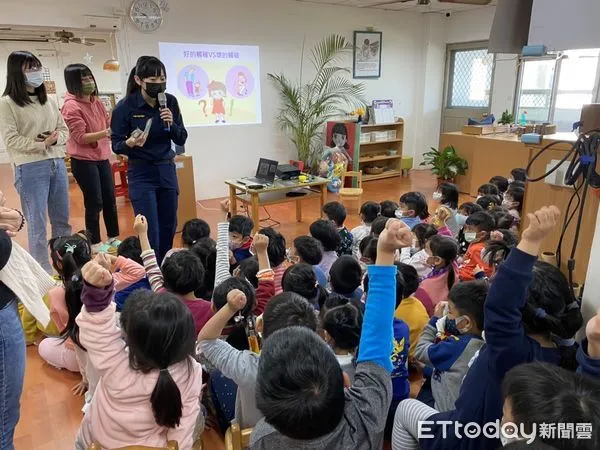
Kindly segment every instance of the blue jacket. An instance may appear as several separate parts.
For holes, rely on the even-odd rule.
[[[522,321],[521,311],[525,304],[527,290],[533,278],[532,271],[537,258],[514,248],[504,264],[499,267],[497,274],[490,288],[484,307],[485,315],[484,327],[486,343],[464,378],[454,410],[433,415],[428,420],[437,421],[448,420],[465,424],[472,422],[483,424],[501,419],[503,400],[501,389],[501,383],[506,373],[512,368],[520,364],[535,361],[541,361],[557,365],[560,360],[559,350],[552,348],[542,348],[538,342],[526,336]],[[422,450],[435,449],[448,449],[491,450],[499,448],[502,444],[499,440],[482,437],[471,439],[463,437],[459,439],[453,433],[454,426],[450,425],[446,439],[442,438],[443,426],[433,427],[432,432],[435,436],[430,439],[420,439],[419,444]],[[586,373],[594,372],[596,377],[600,374],[600,365],[590,362],[586,367]],[[587,358],[582,353],[581,358]]]
[[[393,368],[391,375],[392,380],[393,400],[398,401],[408,398],[410,391],[410,384],[408,378],[408,356],[410,345],[410,334],[408,325],[403,320],[395,318],[393,322],[393,348],[391,360],[392,360]]]
[[[146,276],[144,278],[122,290],[115,293],[114,298],[116,305],[116,309],[119,313],[122,309],[128,297],[135,291],[139,289],[146,289],[150,291],[151,287]]]

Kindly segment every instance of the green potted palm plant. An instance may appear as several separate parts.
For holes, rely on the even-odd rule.
[[[435,148],[431,147],[430,151],[423,154],[424,161],[419,165],[424,166],[430,166],[432,171],[437,177],[439,182],[446,181],[454,182],[457,176],[464,175],[468,168],[468,163],[465,159],[458,155],[454,146],[448,146],[440,151]]]
[[[269,73],[268,77],[277,89],[281,102],[276,119],[281,130],[288,133],[298,152],[298,159],[311,168],[315,162],[316,157],[323,149],[323,131],[325,123],[344,114],[348,111],[365,104],[363,97],[364,87],[363,83],[353,83],[350,78],[351,70],[341,65],[347,55],[352,54],[354,47],[344,36],[334,34],[326,37],[316,44],[308,58],[312,66],[311,72],[315,75],[307,81],[304,77],[304,44],[302,48],[300,72],[298,80],[292,80],[282,73],[276,74]]]

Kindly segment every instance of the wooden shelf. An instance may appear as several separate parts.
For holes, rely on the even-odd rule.
[[[380,179],[399,176],[401,175],[401,171],[397,170],[387,170],[380,174],[375,175],[363,174],[362,178],[364,182],[365,181]]]
[[[361,125],[361,129],[377,128],[382,127],[395,127],[399,125],[403,125],[404,123],[403,121],[399,121],[399,122],[390,123],[386,124],[377,124]]]
[[[404,139],[400,139],[396,138],[396,139],[381,141],[369,142],[359,144],[362,146],[367,146],[380,144],[395,143],[402,142],[403,140]]]
[[[402,158],[402,155],[379,155],[381,156],[367,157],[362,157],[358,160],[361,164],[366,163],[373,161],[386,160],[390,160],[395,159]]]

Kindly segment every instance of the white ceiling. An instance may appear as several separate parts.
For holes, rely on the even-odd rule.
[[[431,0],[430,5],[422,6],[417,4],[417,0],[412,0],[407,2],[390,3],[394,0],[297,0],[297,1],[345,6],[353,7],[381,9],[388,10],[401,11],[401,10],[421,13],[440,12],[454,12],[470,10],[480,8],[488,8],[496,5],[497,0],[492,0],[491,4],[486,6],[452,3],[441,3],[437,0]]]

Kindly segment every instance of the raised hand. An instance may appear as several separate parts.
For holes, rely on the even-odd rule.
[[[268,247],[269,241],[269,237],[263,234],[257,233],[256,233],[254,237],[253,242],[252,244],[255,251],[255,253],[259,253],[266,252]]]
[[[82,275],[84,280],[90,285],[99,288],[103,288],[109,286],[112,282],[112,276],[109,270],[103,267],[95,261],[90,261],[83,266],[82,271]]]
[[[134,225],[134,229],[137,234],[139,235],[143,234],[147,234],[148,230],[148,224],[146,219],[145,216],[141,215],[137,215],[135,219]]]
[[[541,242],[548,236],[557,225],[560,216],[560,212],[556,206],[551,206],[547,207],[543,207],[539,210],[533,213],[528,214],[529,223],[527,228],[523,231],[520,242],[517,247],[520,250],[533,256],[537,256],[540,249]]]
[[[397,219],[389,219],[384,230],[380,235],[378,241],[378,251],[380,250],[393,253],[398,249],[411,246],[413,238],[410,228],[403,222]]]
[[[245,294],[241,290],[235,289],[228,293],[227,298],[227,304],[231,310],[237,312],[243,309],[246,305],[247,299]]]
[[[557,225],[560,214],[559,209],[555,206],[551,206],[547,207],[543,207],[539,210],[532,213],[527,214],[529,221],[528,227],[523,231],[522,240],[527,240],[531,242],[541,242]]]

